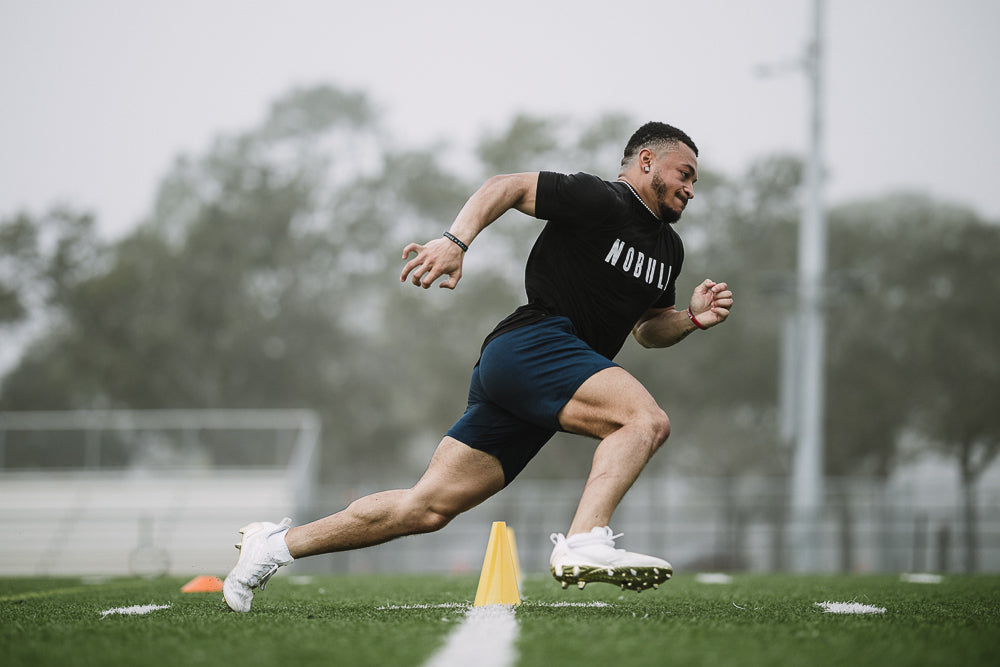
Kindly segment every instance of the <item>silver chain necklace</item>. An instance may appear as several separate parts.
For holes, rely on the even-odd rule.
[[[637,192],[629,182],[619,177],[618,181],[624,183],[651,215],[658,220],[661,218],[655,214],[645,202],[638,194]]]

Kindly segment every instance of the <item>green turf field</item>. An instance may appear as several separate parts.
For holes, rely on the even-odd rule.
[[[523,582],[524,604],[517,609],[516,665],[532,666],[737,665],[741,667],[785,665],[964,665],[1000,665],[1000,576],[946,576],[940,584],[905,583],[897,576],[838,576],[734,575],[728,584],[702,584],[692,575],[679,575],[656,591],[624,593],[604,584],[563,591],[551,578],[533,575]],[[413,666],[425,664],[461,625],[478,584],[476,576],[296,576],[282,572],[255,599],[253,612],[244,616],[227,611],[220,594],[181,594],[184,579],[114,579],[103,581],[66,578],[0,579],[0,665],[92,665],[106,667],[154,664],[296,667],[300,665]],[[887,610],[882,614],[840,615],[826,613],[814,602],[855,602]],[[138,605],[170,605],[143,615],[101,614],[107,610]],[[601,602],[604,606],[553,606],[561,602]]]

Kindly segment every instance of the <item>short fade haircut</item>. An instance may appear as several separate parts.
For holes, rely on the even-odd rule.
[[[679,143],[686,144],[698,157],[698,148],[689,136],[680,129],[661,122],[648,122],[640,127],[630,138],[625,148],[621,164],[623,168],[631,163],[642,149],[647,148],[656,152],[666,149],[675,149]]]

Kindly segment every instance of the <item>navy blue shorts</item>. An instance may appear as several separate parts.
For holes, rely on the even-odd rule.
[[[486,346],[472,373],[467,410],[446,434],[471,447],[489,453],[501,461],[505,477],[505,485],[510,483],[553,435],[559,430],[558,413],[583,383],[594,374],[617,364],[599,354],[578,338],[570,319],[563,317],[549,317],[539,322],[526,325],[498,336]]]

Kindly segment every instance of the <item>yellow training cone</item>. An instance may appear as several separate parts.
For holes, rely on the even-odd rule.
[[[522,572],[520,567],[517,544],[513,527],[507,526],[507,533],[513,559],[514,568],[519,594],[521,591]]]
[[[509,605],[520,605],[521,601],[519,593],[516,555],[511,545],[507,528],[505,522],[493,522],[476,596],[474,606],[482,606],[494,604]]]

